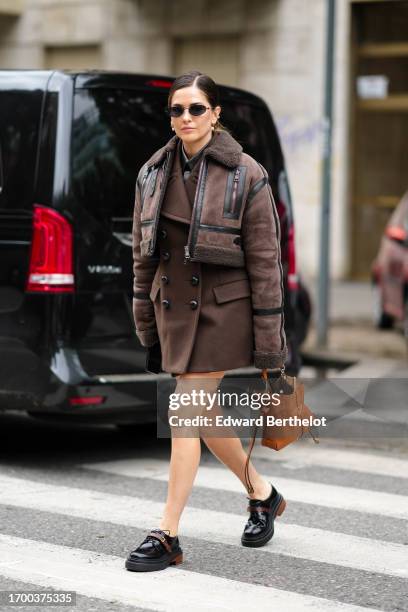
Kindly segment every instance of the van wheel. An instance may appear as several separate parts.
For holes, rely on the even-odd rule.
[[[377,284],[373,284],[372,289],[372,316],[374,325],[379,329],[391,329],[394,325],[394,318],[383,310],[382,295],[379,287]]]

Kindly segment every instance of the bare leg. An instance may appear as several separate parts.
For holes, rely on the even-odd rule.
[[[247,456],[242,446],[241,440],[237,437],[221,438],[212,436],[210,437],[203,437],[203,440],[211,452],[238,477],[246,489],[244,470]],[[250,460],[248,468],[250,480],[255,491],[251,494],[247,493],[247,496],[252,499],[265,499],[271,494],[271,487],[268,481],[258,473]]]
[[[177,535],[180,517],[189,497],[197,471],[200,460],[201,450],[201,445],[200,438],[185,438],[172,436],[170,466],[167,499],[162,518],[159,525],[159,529],[165,529],[170,530],[170,536]]]
[[[199,465],[201,453],[201,444],[199,430],[188,429],[183,438],[183,432],[177,431],[171,427],[172,438],[167,499],[159,528],[170,530],[170,536],[177,535],[180,518],[191,492]],[[188,393],[199,386],[207,392],[215,392],[222,377],[222,373],[217,379],[212,373],[189,374],[176,376],[178,381],[174,393]],[[192,410],[190,406],[186,406],[178,410],[178,416],[193,416],[198,410]]]
[[[240,438],[236,436],[235,432],[231,427],[225,428],[224,433],[228,433],[228,437],[220,437],[215,427],[200,427],[200,433],[201,437],[209,449],[216,458],[230,469],[239,479],[247,490],[246,480],[244,474],[247,457],[247,453],[244,449]],[[266,499],[271,493],[271,484],[257,472],[250,460],[248,467],[249,476],[253,489],[253,494],[246,493],[250,499]],[[216,401],[211,411],[213,418],[223,414],[219,404]]]

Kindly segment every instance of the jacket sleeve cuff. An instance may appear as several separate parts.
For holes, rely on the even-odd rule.
[[[284,366],[287,358],[287,348],[285,347],[284,349],[278,352],[254,351],[254,367],[260,369],[275,369],[280,368]]]
[[[143,346],[148,348],[159,342],[159,337],[156,329],[150,329],[141,331],[136,329],[136,334],[140,341]]]

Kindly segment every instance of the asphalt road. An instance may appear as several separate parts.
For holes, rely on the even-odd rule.
[[[166,439],[156,439],[154,430],[124,434],[109,426],[75,426],[46,423],[13,413],[0,416],[0,590],[71,590],[77,593],[76,605],[62,608],[73,612],[151,610],[243,610],[280,608],[296,612],[311,609],[349,612],[365,609],[391,611],[408,610],[408,456],[404,444],[405,431],[398,437],[394,429],[386,441],[376,432],[375,436],[322,437],[319,446],[308,438],[278,453],[256,445],[253,460],[260,471],[271,480],[287,499],[287,511],[277,520],[274,539],[261,549],[242,548],[239,540],[247,518],[247,498],[240,482],[210,454],[203,443],[200,469],[180,526],[180,539],[184,554],[184,563],[161,572],[135,574],[124,569],[124,559],[158,523],[167,488],[166,484],[170,442]],[[0,610],[38,610],[38,607],[12,607],[3,603]],[[41,612],[57,608],[41,605]]]

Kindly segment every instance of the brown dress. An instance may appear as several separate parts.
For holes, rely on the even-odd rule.
[[[160,260],[153,283],[150,296],[154,303],[156,321],[162,352],[162,369],[173,374],[189,372],[205,372],[227,370],[253,365],[254,342],[252,324],[252,308],[250,286],[246,269],[219,265],[194,262],[184,263],[184,247],[187,243],[192,210],[200,163],[196,163],[187,180],[183,180],[179,143],[161,210],[157,238]]]

